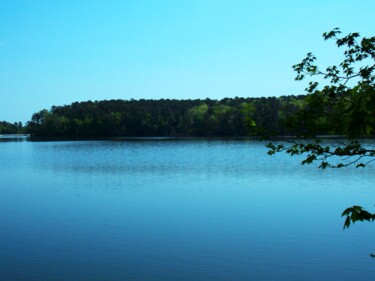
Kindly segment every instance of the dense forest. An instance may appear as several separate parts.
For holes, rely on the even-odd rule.
[[[207,99],[185,100],[172,100],[168,99],[152,100],[114,100],[75,102],[70,105],[54,106],[49,110],[42,110],[34,114],[26,126],[26,132],[35,136],[42,136],[68,138],[93,138],[122,136],[127,137],[144,137],[148,136],[169,137],[226,137],[259,135],[263,133],[281,135],[291,135],[295,133],[287,128],[292,116],[301,108],[304,101],[304,96],[281,96],[283,97],[253,98],[227,98],[220,100]]]
[[[4,121],[0,121],[0,134],[22,134],[24,131],[24,129],[21,122],[11,123]]]

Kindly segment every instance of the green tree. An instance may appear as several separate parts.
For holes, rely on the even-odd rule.
[[[9,123],[11,122],[4,121],[0,121],[0,134],[22,134],[24,131],[24,129],[21,122]]]
[[[84,138],[99,138],[124,136],[125,137],[155,136],[172,137],[189,137],[193,136],[208,137],[228,137],[258,135],[266,131],[272,131],[280,135],[290,134],[285,125],[285,119],[290,117],[299,108],[298,104],[303,103],[303,96],[286,96],[278,98],[273,97],[265,98],[225,98],[221,100],[206,99],[202,100],[170,100],[166,99],[156,100],[114,100],[75,102],[69,105],[59,106],[54,106],[49,110],[41,110],[33,115],[31,121],[27,123],[26,130],[33,136],[40,137],[71,138],[75,139]]]
[[[318,78],[326,84],[315,81],[310,81],[306,89],[307,93],[303,108],[294,115],[290,123],[298,136],[306,138],[301,141],[295,139],[287,142],[268,143],[269,155],[283,151],[291,155],[306,155],[301,164],[309,164],[318,161],[320,169],[333,168],[340,168],[355,164],[356,168],[363,167],[375,160],[375,148],[371,146],[364,146],[359,139],[363,137],[374,136],[375,126],[375,37],[360,37],[359,33],[351,33],[346,36],[341,36],[341,31],[337,27],[331,31],[323,34],[324,40],[334,39],[338,48],[344,47],[344,59],[337,65],[328,66],[324,71],[316,65],[316,58],[312,53],[308,53],[305,59],[300,63],[293,66],[297,74],[295,79],[299,81],[309,77]],[[353,223],[357,221],[375,221],[375,215],[368,212],[359,206],[353,206],[345,210],[342,214],[345,218],[344,228],[348,228]],[[326,145],[318,139],[320,134],[327,134],[336,135],[343,139],[337,139],[335,145]]]

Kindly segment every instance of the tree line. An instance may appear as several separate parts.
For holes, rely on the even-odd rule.
[[[24,128],[21,122],[9,123],[11,122],[4,121],[0,121],[0,134],[20,134],[24,133]]]
[[[62,106],[54,106],[49,110],[44,109],[34,114],[25,127],[26,132],[35,136],[46,137],[77,138],[126,137],[222,137],[255,136],[265,133],[279,135],[294,135],[293,129],[288,125],[291,121],[292,116],[303,107],[305,96],[280,96],[282,97],[242,98],[225,98],[221,100],[208,99],[182,100],[165,99],[155,100],[112,100],[77,102]]]

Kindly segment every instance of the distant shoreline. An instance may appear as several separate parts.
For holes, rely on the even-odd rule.
[[[0,134],[0,137],[4,138],[19,137],[31,137],[31,135],[29,134]]]
[[[266,141],[271,141],[278,142],[276,141],[299,140],[311,140],[313,139],[318,140],[341,139],[346,139],[345,136],[335,135],[320,135],[313,138],[307,138],[295,136],[274,136],[266,138],[259,136],[238,136],[230,137],[224,136],[202,137],[198,136],[184,137],[175,137],[153,136],[145,136],[139,137],[135,136],[131,137],[120,137],[116,136],[112,137],[72,138],[50,137],[33,136],[29,134],[1,134],[0,139],[23,139],[27,141],[35,142],[62,141],[164,141],[205,140],[243,140]],[[365,136],[358,138],[358,140],[375,139],[375,136]]]

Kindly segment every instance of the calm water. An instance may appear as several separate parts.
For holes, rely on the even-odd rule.
[[[240,140],[185,140],[58,142],[32,142],[7,140],[0,143],[0,280],[289,280],[375,280],[375,260],[368,256],[375,251],[375,224],[363,223],[356,224],[348,230],[342,231],[343,219],[339,216],[344,208],[358,203],[373,211],[375,201],[374,168],[319,171],[315,166],[300,166],[298,159],[284,155],[268,156],[264,143]]]

